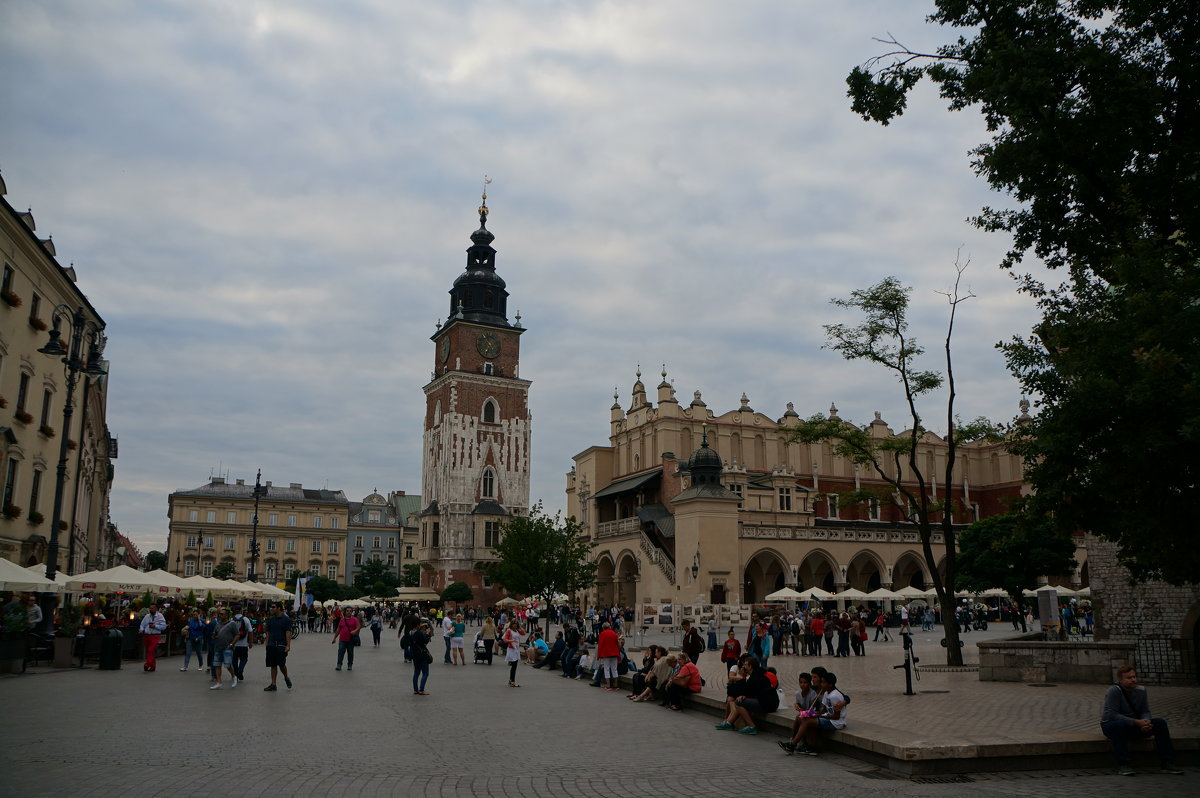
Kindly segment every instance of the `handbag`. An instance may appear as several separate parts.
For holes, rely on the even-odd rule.
[[[358,632],[356,632],[351,635],[350,640],[350,646],[355,647],[361,646],[361,638]]]

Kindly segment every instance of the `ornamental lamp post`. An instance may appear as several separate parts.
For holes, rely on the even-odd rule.
[[[259,506],[260,498],[266,495],[266,489],[261,484],[261,468],[257,471],[255,485],[252,493],[254,500],[254,509],[252,519],[252,538],[250,542],[250,556],[247,581],[252,582],[258,582],[256,567],[259,551],[259,545],[257,539],[257,530],[259,522]]]
[[[55,491],[46,564],[46,579],[54,580],[57,570],[60,525],[62,521],[62,509],[68,465],[69,443],[74,406],[74,392],[78,376],[82,372],[85,376],[100,377],[108,372],[101,358],[105,340],[103,324],[89,319],[82,306],[73,311],[64,304],[55,307],[51,314],[53,325],[49,333],[49,342],[38,352],[60,359],[65,366],[67,379],[59,457],[56,473]],[[54,594],[46,593],[42,597],[42,609],[43,615],[41,633],[49,635],[53,630]],[[60,322],[65,322],[70,328],[71,335],[69,347],[62,346]],[[85,335],[87,339],[88,348],[85,362],[83,350]]]

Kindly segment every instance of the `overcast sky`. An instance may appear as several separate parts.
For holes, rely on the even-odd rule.
[[[420,492],[423,392],[434,362],[430,336],[449,305],[447,291],[463,267],[485,173],[499,269],[523,322],[521,377],[532,380],[533,496],[553,509],[565,506],[564,479],[574,453],[607,441],[614,385],[626,407],[639,363],[652,391],[663,363],[683,402],[698,388],[717,414],[736,408],[743,390],[754,408],[778,419],[789,400],[804,417],[838,404],[842,417],[865,424],[877,409],[898,430],[907,427],[898,387],[887,374],[824,349],[822,324],[853,320],[828,302],[891,274],[913,287],[913,329],[938,361],[956,252],[972,262],[964,282],[977,296],[959,312],[956,368],[961,416],[1011,420],[1021,395],[994,344],[1029,329],[1037,314],[997,264],[1009,241],[974,230],[965,220],[985,204],[1004,205],[970,170],[968,151],[987,136],[977,112],[949,113],[928,85],[916,93],[905,116],[887,128],[858,119],[845,96],[845,74],[884,47],[872,38],[891,34],[916,49],[933,49],[952,33],[924,24],[931,2],[677,1],[338,2],[7,0],[0,5],[0,165],[12,206],[32,212],[109,326],[109,426],[121,443],[110,515],[143,551],[166,547],[167,495],[223,475],[338,489],[357,501],[373,489]],[[930,424],[940,430],[945,412],[929,406]]]

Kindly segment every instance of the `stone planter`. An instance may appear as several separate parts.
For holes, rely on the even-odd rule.
[[[59,636],[53,639],[53,647],[54,655],[52,664],[54,668],[68,668],[73,666],[72,657],[74,646],[74,637]]]
[[[11,638],[7,636],[0,637],[0,673],[19,673],[23,671],[25,658],[27,654],[27,644],[23,635],[16,638]]]

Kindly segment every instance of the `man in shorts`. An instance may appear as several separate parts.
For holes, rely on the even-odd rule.
[[[236,688],[238,680],[234,668],[234,644],[242,627],[238,622],[232,619],[227,608],[222,607],[218,613],[218,621],[214,637],[215,643],[213,661],[213,682],[209,690],[217,690],[222,688],[222,665],[228,670],[232,680],[231,687]]]
[[[263,690],[271,693],[277,690],[277,672],[282,672],[287,688],[291,689],[293,685],[288,673],[286,661],[290,648],[292,633],[292,622],[279,603],[272,607],[272,616],[265,622],[266,634],[266,652],[265,663],[271,670],[271,684]]]

